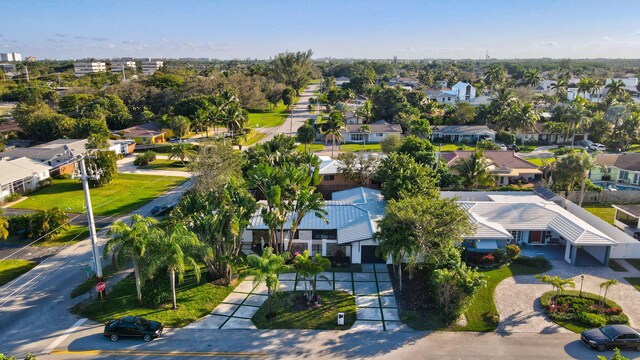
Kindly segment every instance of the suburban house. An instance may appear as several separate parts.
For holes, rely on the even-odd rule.
[[[496,132],[483,125],[435,125],[430,127],[432,128],[431,142],[440,142],[455,143],[459,142],[474,143],[480,140],[489,139],[495,141]]]
[[[333,159],[329,156],[319,156],[321,162],[319,166],[319,173],[322,178],[321,182],[317,187],[318,192],[322,193],[325,199],[331,199],[331,195],[336,191],[349,189],[362,186],[371,187],[378,187],[378,185],[374,185],[372,179],[367,179],[364,185],[358,185],[353,181],[344,177],[339,170],[342,165],[342,161]],[[375,156],[382,157],[383,155],[368,153],[356,154],[359,156]]]
[[[373,234],[377,229],[377,222],[384,216],[385,202],[379,190],[361,187],[332,193],[332,201],[326,201],[324,207],[327,212],[326,221],[313,214],[309,214],[304,217],[294,236],[291,247],[287,251],[296,252],[309,251],[310,255],[335,256],[338,251],[344,256],[349,257],[352,263],[385,263],[376,254],[377,245],[372,239]],[[254,247],[263,247],[268,240],[268,227],[264,224],[258,210],[254,216],[249,226],[244,232],[242,238],[243,244],[250,244]],[[285,225],[285,229],[289,228],[290,218]],[[286,245],[289,238],[285,238]],[[288,237],[287,230],[284,235]]]
[[[525,142],[534,142],[542,144],[554,144],[571,143],[572,141],[578,141],[589,138],[587,133],[575,133],[575,140],[573,133],[569,133],[566,138],[563,134],[552,133],[547,129],[545,127],[547,123],[545,122],[537,122],[533,129],[520,133],[516,133],[515,136],[517,142],[522,141],[523,136]]]
[[[87,139],[59,139],[54,141],[32,147],[22,148],[14,148],[1,153],[0,158],[7,160],[13,160],[24,157],[38,162],[48,166],[52,175],[57,174],[70,174],[74,172],[75,168],[75,160],[77,156],[85,153],[86,149]]]
[[[546,79],[542,79],[539,83],[534,89],[536,92],[547,93],[553,90],[551,86],[557,83],[557,81],[556,80]]]
[[[134,140],[112,140],[108,140],[109,145],[108,150],[113,151],[116,155],[120,155],[125,156],[134,152],[135,146],[136,144]]]
[[[605,87],[601,86],[597,91],[589,92],[579,92],[577,87],[568,87],[566,91],[567,91],[567,100],[572,101],[576,99],[579,96],[589,101],[594,102],[600,102],[605,95]]]
[[[640,153],[622,153],[618,154],[597,154],[595,161],[597,165],[591,169],[589,176],[590,180],[595,181],[611,181],[626,184],[640,185]]]
[[[456,197],[460,205],[467,213],[470,219],[476,226],[474,233],[465,237],[463,244],[469,251],[491,251],[505,248],[507,244],[517,244],[525,249],[547,246],[553,245],[565,261],[573,265],[583,262],[592,263],[597,262],[607,264],[613,248],[618,242],[583,219],[553,202],[536,195],[501,192],[442,192],[443,197]]]
[[[542,173],[537,166],[521,158],[512,150],[508,151],[493,150],[484,152],[485,157],[493,164],[490,167],[490,173],[495,178],[496,182],[499,186],[508,185],[512,182],[516,182],[518,179],[525,178],[529,180],[534,180],[540,177]],[[447,166],[451,167],[455,165],[462,159],[466,159],[470,158],[474,151],[454,151],[452,152],[444,152],[439,155],[447,162]]]
[[[164,133],[162,133],[156,122],[151,122],[149,123],[141,124],[121,130],[120,130],[115,133],[124,139],[130,139],[134,140],[136,144],[148,144],[165,143]]]
[[[346,126],[344,130],[341,134],[345,142],[379,143],[387,137],[391,135],[402,135],[402,127],[398,124],[390,124],[383,120],[381,120],[365,125],[351,124]]]
[[[431,89],[426,89],[422,91],[427,95],[427,97],[431,100],[441,104],[455,104],[457,100],[458,94],[457,92],[450,89],[437,90]]]
[[[342,76],[335,79],[336,86],[340,86],[340,87],[346,83],[350,82],[350,78]]]
[[[476,97],[476,88],[470,84],[465,82],[460,81],[453,85],[451,89],[456,95],[458,101],[465,102],[469,102]]]
[[[398,76],[394,78],[390,80],[389,79],[388,86],[392,87],[399,86],[404,89],[410,91],[414,89],[422,86],[419,81],[413,78],[409,77],[400,77]]]
[[[50,177],[49,172],[50,167],[37,161],[24,157],[11,160],[0,160],[0,200],[11,194],[15,193],[24,194],[37,189],[42,181]]]
[[[632,236],[636,239],[640,241],[640,205],[611,205],[615,210],[614,225],[622,230],[626,233]]]

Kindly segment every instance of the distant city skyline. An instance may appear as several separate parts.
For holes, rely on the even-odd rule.
[[[337,0],[321,1],[178,1],[160,0],[112,1],[30,0],[4,3],[0,19],[3,25],[0,31],[0,52],[19,52],[23,58],[34,55],[39,59],[59,59],[141,57],[168,58],[267,59],[281,52],[314,49],[314,58],[383,58],[388,59],[458,58],[484,59],[487,51],[492,58],[640,58],[640,24],[636,21],[640,10],[640,1],[629,0],[601,1],[586,0],[494,1],[382,1],[378,0],[362,1]]]

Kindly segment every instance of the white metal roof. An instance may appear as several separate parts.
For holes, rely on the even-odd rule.
[[[0,161],[0,185],[8,184],[12,182],[27,178],[39,173],[49,170],[50,167],[33,160],[23,157],[10,161]]]

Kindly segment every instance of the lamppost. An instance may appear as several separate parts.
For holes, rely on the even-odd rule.
[[[581,280],[580,291],[579,296],[581,299],[582,291],[583,287],[584,275],[581,275]]]

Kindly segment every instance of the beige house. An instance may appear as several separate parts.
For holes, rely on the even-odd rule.
[[[535,180],[543,173],[537,166],[521,158],[513,151],[504,151],[496,150],[494,151],[484,151],[485,156],[492,164],[490,170],[491,174],[495,177],[496,182],[499,186],[508,185],[512,181],[518,178],[525,178],[529,180]],[[474,152],[472,151],[454,151],[450,152],[441,153],[441,157],[447,162],[447,166],[451,167],[455,165],[462,159],[469,159]]]

